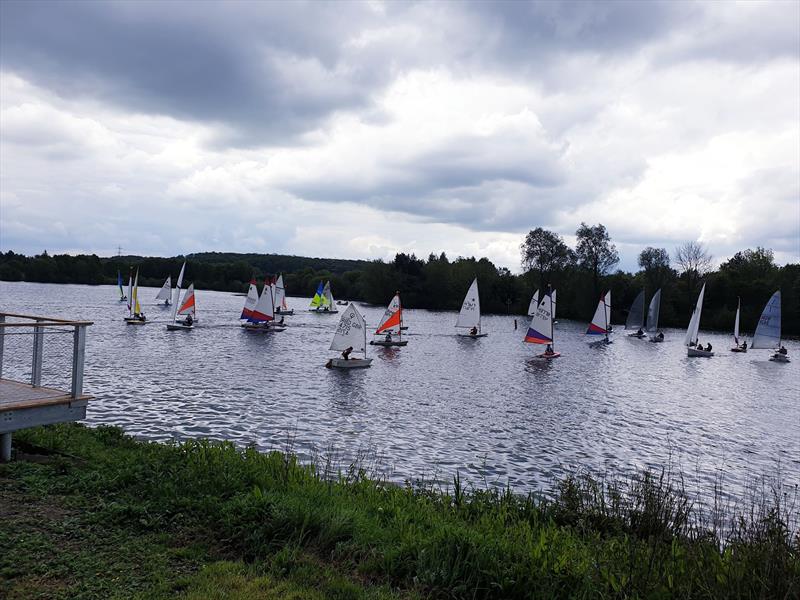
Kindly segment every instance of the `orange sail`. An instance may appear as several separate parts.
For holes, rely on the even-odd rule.
[[[378,334],[385,332],[399,333],[402,320],[402,309],[399,294],[396,294],[392,299],[387,308],[375,333]]]

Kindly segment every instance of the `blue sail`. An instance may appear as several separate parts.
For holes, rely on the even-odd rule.
[[[751,348],[756,349],[771,349],[779,346],[781,337],[781,300],[780,291],[776,291],[769,300],[764,309],[759,320],[752,342]]]

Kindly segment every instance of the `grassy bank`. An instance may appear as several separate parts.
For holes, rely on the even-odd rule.
[[[449,490],[396,487],[367,479],[356,464],[333,481],[290,456],[201,441],[170,445],[134,441],[117,429],[63,425],[21,432],[16,439],[21,459],[0,467],[0,549],[0,597],[21,598],[348,598],[796,598],[800,592],[800,541],[787,528],[794,508],[781,493],[753,497],[751,505],[725,514],[703,515],[670,477],[644,474],[628,482],[598,482],[584,477],[564,480],[551,500],[499,491],[464,490],[457,479]]]

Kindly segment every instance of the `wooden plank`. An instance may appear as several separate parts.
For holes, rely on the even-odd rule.
[[[71,396],[69,392],[47,387],[36,387],[17,381],[5,379],[0,379],[0,412],[42,406],[62,404],[69,404],[75,402],[83,402],[92,399],[90,395]]]
[[[0,312],[0,315],[10,317],[26,319],[36,321],[44,321],[68,325],[90,325],[94,322],[86,321],[77,321],[57,318],[49,317],[36,316],[12,313]],[[33,325],[34,323],[26,325]]]

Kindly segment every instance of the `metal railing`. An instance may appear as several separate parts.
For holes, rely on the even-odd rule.
[[[33,334],[33,345],[30,382],[33,387],[40,387],[42,380],[42,370],[46,332],[73,329],[72,367],[70,395],[75,399],[83,395],[83,383],[86,337],[86,328],[94,323],[87,321],[78,321],[47,317],[0,312],[0,379],[3,379],[3,364],[5,340],[8,335]]]

